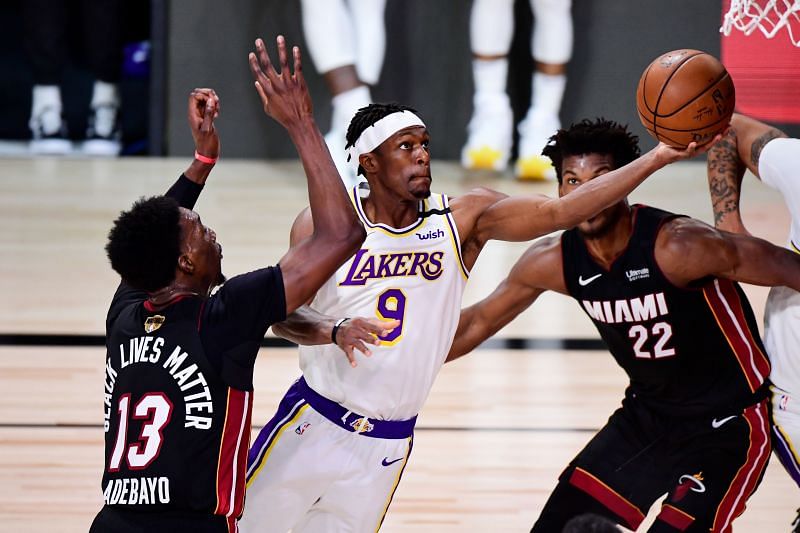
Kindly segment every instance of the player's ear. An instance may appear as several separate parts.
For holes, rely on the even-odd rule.
[[[367,173],[374,173],[378,170],[378,165],[377,158],[371,153],[368,153],[359,155],[359,163]]]
[[[195,266],[189,254],[187,253],[182,253],[178,259],[178,268],[184,272],[189,275],[194,274]]]

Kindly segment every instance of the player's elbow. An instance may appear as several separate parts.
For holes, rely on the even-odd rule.
[[[312,237],[315,241],[323,243],[325,247],[335,251],[344,255],[344,257],[348,257],[357,251],[366,237],[366,232],[364,228],[361,224],[355,224],[342,228],[321,228],[317,231],[316,227]]]

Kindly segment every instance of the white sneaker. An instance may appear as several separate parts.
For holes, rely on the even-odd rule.
[[[330,153],[345,187],[349,191],[359,183],[365,180],[360,176],[356,175],[357,166],[347,161],[347,153],[345,149],[346,141],[345,132],[338,129],[333,129],[327,133],[324,137]]]
[[[43,107],[37,115],[30,118],[29,124],[32,134],[32,139],[29,144],[29,149],[31,153],[39,155],[62,155],[69,154],[72,150],[72,145],[68,138],[65,124],[57,107]]]
[[[121,130],[119,124],[119,110],[118,106],[109,104],[110,105],[100,105],[93,109],[89,119],[87,130],[86,139],[82,146],[83,152],[88,155],[106,157],[114,157],[120,154],[121,148]]]
[[[513,122],[513,115],[508,96],[504,94],[499,95],[494,94],[486,96],[475,95],[473,114],[467,127],[468,139],[461,152],[461,163],[464,168],[503,171],[507,167],[512,144]]]
[[[519,125],[518,129],[520,136],[518,150],[518,158],[515,164],[515,176],[521,180],[556,180],[556,173],[549,158],[540,154],[550,138],[560,127],[559,117],[555,114],[537,112],[534,108],[531,108],[524,119]]]

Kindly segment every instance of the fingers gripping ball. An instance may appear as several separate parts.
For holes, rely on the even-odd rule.
[[[684,148],[691,142],[703,144],[711,140],[728,125],[735,106],[735,90],[733,81],[723,65],[716,58],[702,51],[687,49],[682,49],[669,52],[655,59],[645,70],[640,79],[636,95],[638,116],[649,133],[658,140],[677,148]]]

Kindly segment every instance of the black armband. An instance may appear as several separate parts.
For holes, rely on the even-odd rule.
[[[332,329],[331,335],[331,339],[333,344],[337,344],[336,337],[339,329],[348,319],[349,321],[349,317],[347,318],[342,318],[336,321]]]

